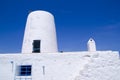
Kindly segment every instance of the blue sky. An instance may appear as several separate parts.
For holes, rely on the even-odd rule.
[[[26,22],[27,16],[31,11],[39,10],[43,10],[51,12],[54,15],[55,19],[58,42],[58,45],[59,51],[78,51],[87,50],[87,46],[86,45],[89,38],[92,37],[96,41],[97,49],[98,50],[115,50],[120,51],[120,5],[120,1],[118,0],[0,0],[0,53],[12,53],[21,52],[21,49],[24,31]]]

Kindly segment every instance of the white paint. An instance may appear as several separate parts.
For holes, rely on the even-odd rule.
[[[102,51],[90,52],[87,51],[83,52],[69,52],[57,53],[35,54],[30,55],[30,54],[23,55],[21,54],[0,54],[0,80],[20,80],[21,77],[24,79],[21,80],[25,80],[24,78],[33,78],[31,79],[26,79],[29,80],[119,80],[120,78],[119,73],[120,75],[120,65],[119,54],[118,52],[108,51]],[[32,65],[32,76],[20,76],[15,75],[16,69],[18,65]],[[12,72],[11,66],[12,66],[10,62],[13,61],[15,66],[14,67],[14,71]],[[45,70],[44,68],[45,73],[43,75],[43,66],[45,66]],[[90,54],[91,53],[93,54]],[[19,79],[16,79],[17,78]]]
[[[95,42],[91,37],[88,41],[87,45],[88,51],[96,51],[96,46]]]
[[[27,19],[26,27],[24,37],[22,49],[22,53],[32,53],[33,49],[33,45],[31,44],[33,44],[33,40],[41,40],[41,42],[40,49],[41,53],[45,53],[56,52],[58,51],[57,46],[56,33],[54,19],[53,15],[51,13],[44,11],[35,11],[31,13],[30,13]]]

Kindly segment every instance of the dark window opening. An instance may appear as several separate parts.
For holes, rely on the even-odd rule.
[[[40,53],[40,40],[34,40],[33,43],[33,53]]]
[[[31,71],[32,67],[31,65],[20,65],[22,66],[18,66],[18,76],[31,76],[31,73],[32,69]]]

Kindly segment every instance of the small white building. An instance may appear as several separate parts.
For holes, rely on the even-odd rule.
[[[56,34],[54,19],[53,15],[51,13],[44,11],[35,11],[31,13],[30,13],[27,20],[25,32],[21,54],[0,54],[0,80],[119,80],[120,78],[119,73],[120,75],[120,67],[119,52],[117,51],[96,51],[96,46],[95,42],[92,38],[88,41],[87,45],[88,47],[88,51],[70,52],[58,52]]]

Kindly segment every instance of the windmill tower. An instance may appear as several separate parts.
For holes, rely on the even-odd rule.
[[[54,21],[54,17],[51,13],[44,11],[33,11],[35,12],[31,12],[28,16],[25,30],[24,35],[23,43],[22,48],[22,53],[45,53],[58,52],[57,44],[56,33],[55,25]]]

